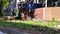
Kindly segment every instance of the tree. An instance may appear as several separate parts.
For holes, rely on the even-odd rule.
[[[2,16],[2,9],[3,7],[7,7],[9,3],[8,0],[0,0],[0,16]]]

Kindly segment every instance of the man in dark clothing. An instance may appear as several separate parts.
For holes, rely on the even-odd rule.
[[[29,18],[33,18],[34,17],[33,13],[34,14],[33,6],[33,2],[31,1],[30,0],[27,4],[28,14]]]

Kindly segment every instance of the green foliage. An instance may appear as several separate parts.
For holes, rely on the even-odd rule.
[[[28,21],[16,21],[18,20],[14,21],[13,20],[11,21],[0,21],[0,26],[9,27],[15,27],[24,29],[31,30],[31,29],[34,30],[38,30],[38,29],[34,27],[41,27],[39,26],[45,27],[54,28],[54,24],[55,25],[58,23],[56,22],[40,22],[36,21],[38,22]]]
[[[55,18],[52,18],[52,21],[55,21]]]
[[[0,0],[0,17],[3,16],[2,13],[2,9],[3,7],[7,7],[9,4],[8,0]]]
[[[56,33],[60,34],[60,33],[57,32],[60,32],[60,31],[56,31],[53,29],[51,29],[55,27],[53,26],[57,24],[57,22],[53,21],[48,22],[44,22],[34,21],[26,21],[14,20],[9,21],[7,20],[2,20],[4,21],[0,20],[0,26],[5,27],[9,27],[13,28],[11,27],[15,28],[19,28],[25,30],[31,31],[32,30],[37,31],[41,31],[39,32],[43,31],[47,33],[48,34],[58,34]]]
[[[15,8],[13,12],[12,12],[14,16],[16,16],[17,10]]]
[[[5,16],[6,16],[6,12],[4,11],[2,11],[2,15]]]
[[[0,0],[0,4],[4,4],[2,5],[0,5],[0,6],[5,7],[7,7],[9,4],[8,0]]]
[[[34,30],[34,31],[40,31],[40,32],[43,31],[46,32],[47,34],[60,34],[60,30],[59,31],[56,29],[56,31],[55,31],[54,25],[57,25],[58,22],[55,21],[50,21],[50,22],[40,22],[40,21],[20,21],[20,20],[11,20],[11,21],[8,21],[8,20],[0,20],[0,26],[2,26],[2,27],[9,27],[9,28],[11,27],[12,28],[13,27],[13,28],[19,28],[24,30],[28,30],[29,32],[30,30]],[[57,27],[56,28],[57,28]]]

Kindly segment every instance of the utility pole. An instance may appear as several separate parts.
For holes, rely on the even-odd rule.
[[[47,0],[45,0],[45,8],[47,8]]]
[[[43,21],[45,18],[45,10],[47,7],[47,0],[45,0],[45,7],[43,9]]]

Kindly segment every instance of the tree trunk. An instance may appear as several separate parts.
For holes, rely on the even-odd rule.
[[[2,12],[3,4],[1,0],[0,5],[0,18],[2,16]]]
[[[0,18],[2,15],[2,10],[0,8]]]

